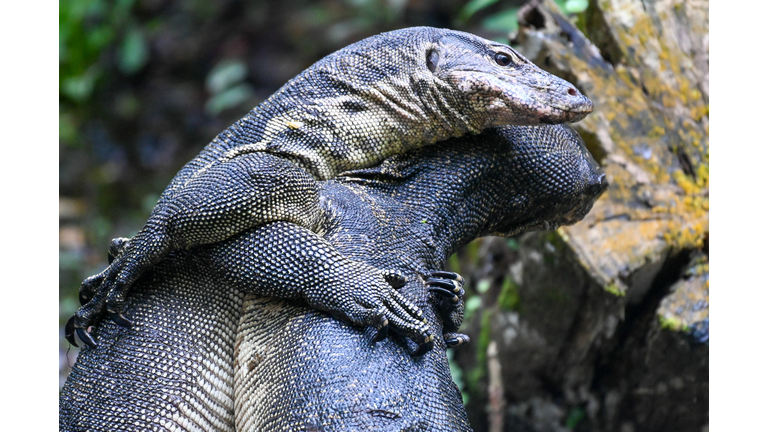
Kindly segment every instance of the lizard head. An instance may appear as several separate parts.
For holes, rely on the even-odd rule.
[[[468,108],[471,114],[483,119],[478,122],[480,128],[504,125],[523,125],[554,124],[579,121],[593,111],[593,103],[570,83],[539,68],[511,47],[462,32],[448,31],[428,48],[425,57],[426,66],[435,76],[436,81],[448,85],[459,100],[459,104]]]

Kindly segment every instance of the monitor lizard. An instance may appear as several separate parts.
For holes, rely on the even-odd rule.
[[[166,188],[143,228],[125,246],[124,250],[103,272],[86,280],[81,287],[81,301],[86,302],[64,328],[69,341],[75,344],[75,332],[88,346],[97,344],[86,330],[107,315],[122,326],[130,327],[132,321],[122,313],[126,296],[140,275],[164,258],[170,251],[219,242],[254,227],[273,221],[289,221],[319,234],[322,213],[315,181],[331,179],[341,172],[373,166],[390,156],[498,125],[533,125],[578,121],[592,111],[592,102],[567,82],[540,69],[510,47],[463,32],[425,27],[415,27],[384,33],[355,43],[322,59],[284,85],[281,89],[215,138],[195,159],[185,165]],[[386,281],[393,276],[384,269],[367,268],[357,281],[372,288],[351,298],[332,292],[319,293],[310,303],[356,324],[382,329],[389,324],[425,347],[434,338],[419,308],[397,293]]]
[[[93,330],[101,343],[82,350],[60,396],[60,431],[105,430],[214,431],[251,430],[351,431],[366,430],[426,431],[471,430],[458,389],[452,381],[444,348],[458,342],[457,329],[462,317],[460,278],[436,272],[456,249],[479,236],[516,234],[524,231],[554,228],[581,220],[608,183],[577,134],[564,125],[531,127],[505,126],[389,158],[379,166],[347,173],[317,184],[321,211],[321,237],[307,228],[284,221],[270,222],[213,245],[175,251],[137,281],[124,309],[135,319],[129,330],[105,319]],[[376,328],[354,326],[308,306],[313,291],[347,293],[366,288],[359,280],[359,265],[392,269],[400,273],[406,283],[399,291],[422,310],[431,327],[442,329],[446,337],[434,340],[436,348],[412,359],[405,354],[415,343],[406,338],[389,337],[375,345]]]

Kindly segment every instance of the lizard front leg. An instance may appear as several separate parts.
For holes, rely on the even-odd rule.
[[[337,251],[331,244],[308,229],[286,222],[276,222],[256,228],[245,234],[218,244],[206,247],[214,267],[222,277],[242,291],[261,295],[303,300],[311,307],[325,311],[339,318],[360,326],[372,326],[378,330],[375,341],[385,339],[389,328],[415,341],[419,346],[411,355],[421,355],[432,349],[434,337],[420,309],[394,289],[403,285],[402,277],[387,271],[381,271],[368,264],[351,260]]]
[[[316,182],[310,174],[287,160],[262,152],[244,154],[216,164],[191,177],[182,188],[169,198],[158,203],[142,230],[125,244],[122,250],[105,271],[84,281],[81,287],[81,300],[86,301],[67,326],[73,330],[66,333],[71,343],[74,339],[72,331],[95,325],[106,313],[119,325],[130,327],[131,321],[121,313],[128,293],[138,278],[174,250],[219,242],[259,225],[280,220],[294,223],[311,230],[318,223],[321,213]],[[87,345],[95,345],[95,341],[84,331],[77,331]]]

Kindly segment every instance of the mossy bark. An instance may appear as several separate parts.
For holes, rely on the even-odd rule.
[[[519,13],[520,29],[515,41],[523,54],[547,70],[571,81],[595,102],[595,112],[575,126],[603,166],[611,185],[582,223],[555,231],[524,236],[517,251],[501,252],[489,257],[489,267],[474,276],[500,284],[509,279],[517,288],[514,310],[498,303],[499,287],[493,286],[484,294],[483,305],[493,313],[489,320],[491,339],[496,343],[504,385],[503,399],[507,403],[504,430],[560,431],[565,430],[621,431],[661,430],[700,431],[708,424],[708,155],[708,5],[707,1],[657,0],[591,0],[588,9],[573,20],[564,16],[550,0],[529,2]],[[483,382],[473,383],[469,409],[477,430],[484,430],[481,414],[471,412],[484,405]],[[482,356],[457,354],[457,362],[469,364]],[[482,330],[476,318],[466,324],[471,336]],[[504,241],[490,240],[500,249]]]

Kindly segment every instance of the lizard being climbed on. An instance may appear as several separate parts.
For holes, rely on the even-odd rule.
[[[477,133],[491,126],[548,124],[578,121],[592,111],[592,103],[569,83],[543,71],[508,46],[462,32],[424,27],[416,27],[380,34],[349,46],[322,59],[283,86],[277,92],[215,138],[199,155],[181,169],[161,196],[144,227],[130,241],[105,271],[84,281],[80,298],[85,304],[66,325],[67,338],[74,342],[74,332],[88,345],[96,344],[86,330],[106,313],[123,327],[132,324],[121,312],[131,286],[145,272],[174,250],[219,242],[254,227],[276,221],[287,221],[318,233],[320,212],[316,181],[331,179],[341,172],[373,166],[388,157],[454,137]],[[355,297],[325,291],[301,297],[311,305],[357,324],[383,328],[392,321],[399,332],[425,345],[432,337],[419,309],[396,291],[387,281],[397,277],[367,266]]]

